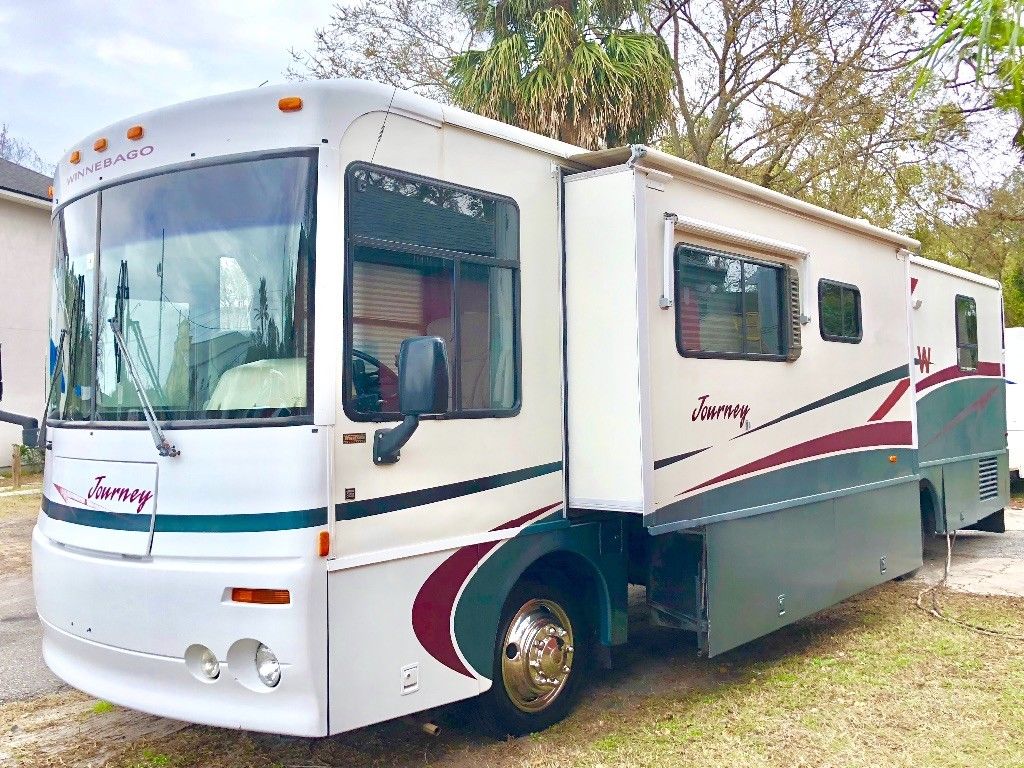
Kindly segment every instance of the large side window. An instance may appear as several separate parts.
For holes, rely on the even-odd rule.
[[[977,370],[979,357],[978,346],[977,312],[975,299],[957,294],[955,301],[957,360],[960,370],[971,371]]]
[[[345,409],[351,418],[377,420],[397,417],[397,355],[402,340],[411,336],[439,336],[445,340],[451,367],[450,414],[466,416],[509,415],[517,411],[519,400],[518,300],[519,281],[519,211],[511,200],[375,166],[352,164],[346,173],[346,220],[348,267],[346,314],[347,359]]]
[[[796,279],[786,267],[751,260],[732,255],[681,244],[675,250],[677,350],[685,356],[764,359],[773,360],[794,359],[799,350],[799,324],[792,319],[793,301],[799,302],[799,292],[789,282]]]
[[[824,279],[819,282],[819,327],[822,338],[827,341],[854,343],[858,343],[863,339],[860,290],[855,286]]]

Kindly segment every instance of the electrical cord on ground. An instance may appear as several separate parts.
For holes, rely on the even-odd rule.
[[[921,590],[918,594],[916,602],[917,607],[936,618],[984,635],[1019,641],[1024,641],[1024,635],[995,630],[961,620],[943,613],[938,594],[945,588],[950,574],[953,548],[956,538],[956,531],[952,534],[946,533],[947,550],[942,578],[936,583]],[[924,599],[929,593],[931,597],[931,607],[925,607]]]

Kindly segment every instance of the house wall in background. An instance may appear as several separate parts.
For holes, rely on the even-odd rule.
[[[42,415],[48,347],[48,319],[51,249],[50,203],[25,196],[0,193],[0,342],[3,358],[4,394],[0,409],[37,417]],[[11,464],[11,444],[21,443],[21,429],[15,425],[0,423],[0,468]]]

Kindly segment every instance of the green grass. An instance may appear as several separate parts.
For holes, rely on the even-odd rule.
[[[98,700],[90,709],[90,713],[94,715],[102,715],[113,711],[117,708],[109,702],[102,700]]]
[[[1024,645],[981,635],[930,617],[914,607],[915,585],[893,582],[708,662],[693,657],[689,649],[666,652],[684,636],[650,633],[626,664],[590,686],[575,716],[543,733],[506,743],[487,741],[463,723],[457,709],[441,710],[442,735],[424,737],[413,720],[386,723],[328,739],[298,739],[193,727],[151,744],[134,744],[111,765],[126,768],[172,765],[176,768],[237,768],[268,765],[393,766],[443,765],[470,768],[548,768],[552,766],[769,768],[828,766],[836,768],[1018,768],[1024,764]],[[1024,599],[943,594],[943,605],[948,614],[1010,631],[1024,632]],[[651,668],[658,670],[649,686],[634,681]],[[146,749],[170,762],[144,763]]]

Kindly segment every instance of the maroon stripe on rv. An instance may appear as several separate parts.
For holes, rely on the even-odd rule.
[[[1004,376],[1001,363],[979,362],[976,371],[964,371],[955,365],[940,370],[925,377],[917,382],[915,391],[919,392],[937,385],[960,377],[979,376]]]
[[[456,600],[463,585],[468,579],[477,565],[489,552],[503,541],[500,540],[462,547],[446,559],[425,581],[418,592],[412,607],[412,624],[418,640],[431,656],[454,671],[471,678],[475,677],[467,668],[457,652],[451,630],[451,621]],[[490,529],[494,532],[520,527],[562,504],[558,501]]]
[[[916,288],[918,284],[918,278],[912,277],[910,279],[910,292],[913,293]]]
[[[902,397],[909,388],[911,379],[907,378],[900,381],[893,390],[869,419],[869,422],[879,421],[885,417]]]
[[[798,444],[736,468],[683,491],[678,496],[721,482],[784,464],[833,453],[864,448],[894,445],[912,445],[912,424],[908,421],[876,423],[855,427]]]
[[[945,435],[972,414],[983,411],[988,405],[998,390],[999,386],[997,385],[992,387],[988,390],[980,397],[961,411],[952,419],[937,433],[927,441],[924,445],[929,445]]]

